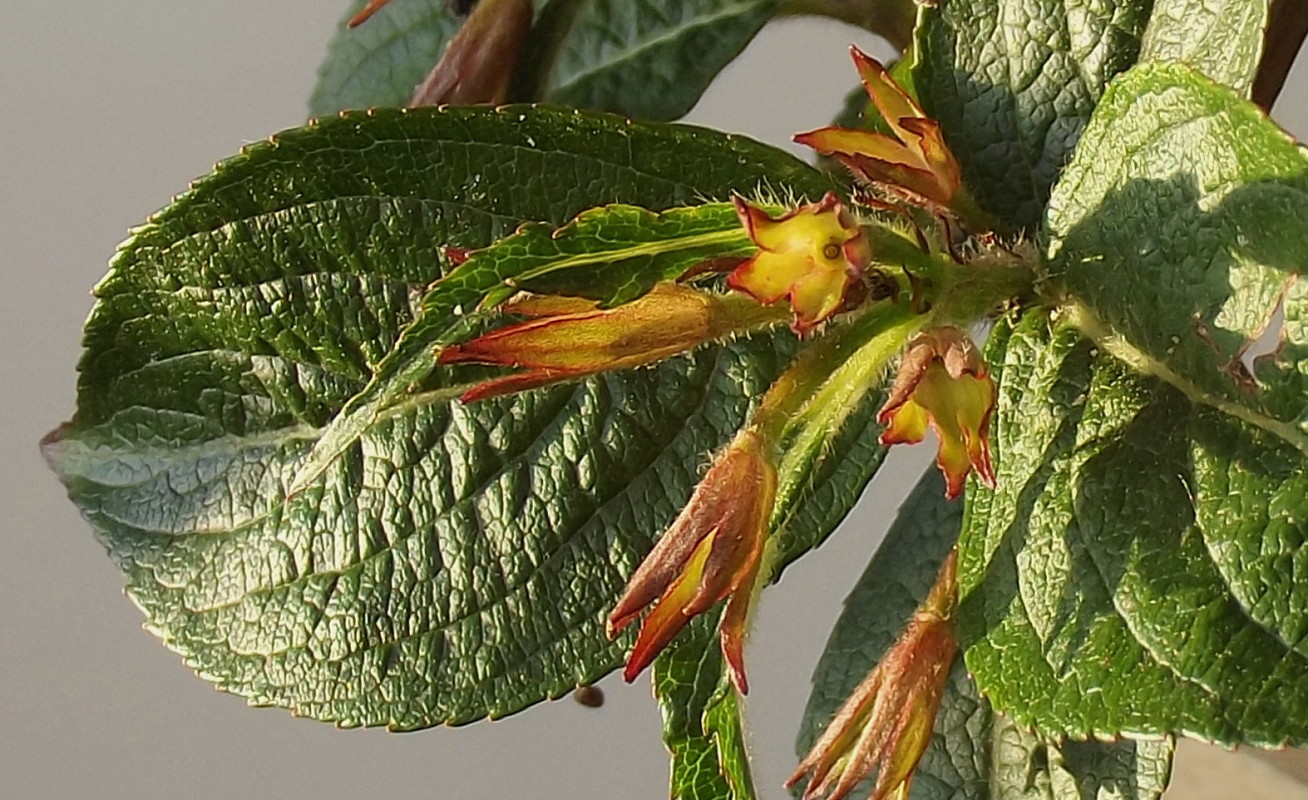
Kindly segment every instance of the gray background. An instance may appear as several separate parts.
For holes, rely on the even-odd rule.
[[[140,614],[121,594],[121,579],[38,456],[37,439],[72,413],[80,328],[108,256],[127,230],[240,145],[301,122],[315,71],[344,2],[325,0],[62,0],[54,2],[6,0],[0,39],[0,261],[4,279],[0,315],[5,350],[2,403],[4,535],[0,572],[0,798],[387,797],[494,796],[664,798],[667,764],[646,679],[631,687],[607,679],[608,705],[595,712],[561,700],[496,723],[402,735],[373,731],[340,731],[275,710],[255,710],[206,686],[142,629]],[[748,706],[760,786],[770,798],[794,762],[791,750],[811,671],[845,594],[884,530],[900,493],[931,455],[924,447],[897,454],[832,543],[794,567],[782,584],[765,596],[749,655],[753,689]],[[691,119],[785,145],[791,132],[825,123],[854,79],[843,48],[852,41],[886,55],[869,35],[831,22],[788,20],[774,25],[725,73]],[[1308,68],[1302,59],[1277,115],[1290,129],[1308,133],[1304,99]],[[1250,797],[1259,778],[1241,777],[1241,796]],[[1231,762],[1230,770],[1258,770],[1262,765]],[[1206,752],[1203,763],[1227,763]]]

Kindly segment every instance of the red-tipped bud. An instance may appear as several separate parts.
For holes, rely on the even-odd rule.
[[[601,309],[592,301],[574,297],[537,296],[504,306],[506,311],[534,318],[501,328],[467,342],[446,347],[439,356],[438,364],[476,363],[526,368],[526,371],[486,381],[462,395],[463,402],[472,402],[611,370],[625,369],[649,364],[694,348],[714,335],[715,297],[673,284],[661,284],[637,300],[609,309]]]
[[[984,484],[993,489],[995,481],[989,450],[988,428],[996,397],[995,385],[970,338],[955,327],[942,327],[923,332],[909,342],[888,399],[878,414],[878,421],[888,426],[879,439],[883,445],[922,442],[929,423],[939,438],[937,463],[947,480],[946,496],[952,499],[961,493],[968,473],[973,470]]]
[[[803,797],[809,800],[829,793],[829,800],[843,799],[864,779],[876,771],[877,775],[870,800],[906,799],[913,773],[929,742],[957,648],[951,621],[957,598],[956,555],[950,552],[926,601],[918,608],[902,635],[846,702],[786,784],[789,788],[808,776],[809,783]]]
[[[410,107],[461,104],[501,103],[505,101],[519,56],[531,28],[534,12],[530,0],[481,0],[449,43],[441,59],[415,91],[409,103]]]
[[[625,591],[608,618],[607,630],[610,638],[634,620],[653,602],[654,608],[645,619],[624,672],[624,680],[633,681],[690,620],[726,598],[730,598],[719,629],[721,645],[731,679],[741,694],[748,692],[742,651],[749,606],[758,573],[778,479],[765,443],[756,432],[746,429],[719,455],[676,520],[632,576]]]
[[[734,200],[737,213],[751,240],[760,248],[760,252],[732,271],[728,277],[728,285],[767,305],[788,297],[794,314],[792,328],[801,336],[843,308],[856,286],[860,286],[871,257],[868,238],[834,193],[828,193],[820,202],[801,206],[777,219],[739,197]]]
[[[822,154],[835,157],[848,167],[854,175],[870,183],[894,185],[940,205],[948,206],[961,187],[961,169],[945,143],[939,122],[929,118],[917,103],[898,85],[881,64],[855,47],[851,47],[851,53],[866,90],[894,136],[869,131],[827,127],[794,136],[795,141],[812,147]]]

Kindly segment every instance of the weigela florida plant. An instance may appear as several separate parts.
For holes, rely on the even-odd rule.
[[[123,569],[153,631],[223,689],[337,724],[411,729],[502,716],[584,686],[622,665],[627,682],[649,669],[665,719],[674,797],[753,798],[742,718],[750,621],[783,568],[823,540],[879,466],[887,446],[935,440],[937,473],[923,476],[849,601],[818,671],[791,784],[807,798],[1003,797],[1035,787],[1052,798],[1158,797],[1167,785],[1173,734],[1270,747],[1308,741],[1308,668],[1297,570],[1308,510],[1307,296],[1299,279],[1308,241],[1308,156],[1241,95],[1266,93],[1279,62],[1248,57],[1281,34],[1272,5],[1251,2],[1248,22],[1176,50],[1212,13],[1207,3],[1120,0],[1097,11],[1027,19],[1100,38],[1093,61],[1057,43],[1028,81],[1032,46],[1009,47],[1029,3],[744,3],[727,15],[695,3],[558,5],[499,0],[422,7],[420,0],[355,2],[314,97],[315,112],[403,103],[408,109],[341,113],[246,150],[136,231],[115,259],[87,328],[77,416],[42,442],[49,461]],[[827,161],[825,174],[761,144],[707,131],[550,106],[482,105],[535,99],[665,120],[683,114],[711,77],[777,9],[832,14],[870,26],[907,51],[892,70],[853,48],[861,114],[794,137]],[[1280,344],[1251,360],[1251,342],[1280,321]],[[702,26],[718,33],[719,53],[688,34]],[[611,59],[594,43],[617,38],[628,55]]]

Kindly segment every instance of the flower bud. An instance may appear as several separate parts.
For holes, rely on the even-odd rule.
[[[996,398],[996,389],[972,341],[958,328],[942,327],[923,332],[909,342],[888,398],[878,415],[878,422],[888,426],[879,439],[881,444],[918,443],[924,439],[928,423],[934,429],[939,440],[937,463],[946,478],[946,496],[952,499],[961,493],[968,473],[973,470],[984,484],[993,489],[995,480],[989,452],[988,429]]]
[[[795,141],[812,147],[822,154],[836,157],[859,178],[871,183],[896,186],[936,204],[948,207],[961,187],[961,169],[945,143],[940,124],[929,117],[889,74],[881,64],[855,47],[851,47],[851,54],[871,100],[883,117],[893,135],[864,130],[828,127],[794,136]]]
[[[844,308],[862,282],[863,276],[871,260],[867,237],[834,193],[828,193],[820,202],[801,206],[777,219],[739,197],[733,200],[742,225],[760,252],[733,270],[728,277],[729,287],[747,294],[766,305],[788,297],[794,314],[792,328],[801,335]]]
[[[931,739],[934,723],[957,650],[951,619],[957,601],[956,552],[950,552],[928,597],[915,612],[904,632],[844,704],[824,733],[786,783],[789,788],[808,775],[809,783],[803,797],[807,800],[829,793],[829,800],[843,799],[864,779],[876,771],[877,775],[870,800],[906,799],[912,776]]]
[[[446,346],[437,358],[439,364],[474,363],[525,368],[525,371],[485,381],[462,394],[461,401],[468,403],[608,371],[633,368],[658,362],[720,337],[779,322],[779,315],[744,298],[705,293],[673,283],[660,283],[641,298],[609,309],[601,309],[596,302],[578,297],[550,295],[530,295],[502,306],[504,311],[531,319],[499,328],[467,342]]]
[[[695,617],[725,599],[729,600],[718,631],[730,678],[742,695],[748,691],[742,651],[749,606],[758,574],[777,484],[776,471],[761,435],[747,428],[719,455],[676,520],[631,577],[625,591],[609,616],[607,627],[610,638],[634,620],[652,602],[655,606],[645,619],[623,675],[629,683],[652,662],[659,652]]]
[[[534,12],[530,0],[481,0],[449,43],[441,59],[415,91],[409,103],[409,107],[432,106],[444,104],[497,104],[505,101],[519,56],[531,28]]]

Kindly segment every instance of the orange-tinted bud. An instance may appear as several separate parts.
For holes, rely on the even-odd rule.
[[[347,23],[348,27],[353,28],[365,22],[391,0],[370,0],[367,5],[351,18]]]
[[[961,169],[945,143],[939,122],[929,118],[917,103],[898,85],[881,64],[855,47],[851,47],[851,53],[866,90],[894,136],[870,131],[828,127],[794,136],[795,141],[812,147],[824,155],[835,156],[859,178],[874,183],[895,185],[940,205],[948,206],[961,187]]]
[[[747,428],[719,455],[676,520],[632,576],[625,591],[609,616],[607,627],[610,638],[634,620],[653,602],[654,608],[645,619],[624,672],[624,680],[632,681],[693,618],[723,600],[730,598],[719,629],[720,641],[731,679],[741,694],[748,692],[742,650],[749,605],[757,578],[778,479],[765,443],[757,433]]]
[[[535,296],[504,306],[504,311],[534,318],[498,329],[467,342],[448,346],[440,353],[438,364],[477,363],[527,368],[526,371],[483,382],[461,396],[463,402],[472,402],[610,370],[626,369],[652,363],[689,350],[720,333],[720,304],[716,297],[674,284],[659,284],[639,299],[610,309],[600,309],[595,302],[575,297]]]
[[[481,0],[447,46],[441,59],[415,91],[409,103],[409,107],[430,106],[445,104],[475,104],[504,102],[521,51],[531,28],[534,12],[530,0]]]
[[[960,494],[969,471],[974,470],[984,484],[993,489],[995,482],[989,451],[988,428],[996,397],[995,385],[970,338],[955,327],[942,327],[923,332],[909,342],[888,399],[878,414],[878,422],[888,426],[879,439],[883,445],[922,442],[929,423],[939,438],[937,462],[947,480],[946,497],[953,498]]]
[[[760,248],[760,252],[732,271],[728,277],[728,285],[767,305],[788,297],[795,316],[791,327],[801,335],[842,309],[855,286],[861,286],[862,277],[871,260],[870,248],[865,234],[834,193],[828,193],[820,202],[804,205],[776,219],[739,197],[734,200],[737,213],[751,240]]]
[[[864,778],[878,772],[870,800],[905,799],[916,766],[930,742],[934,723],[958,647],[951,621],[957,598],[956,553],[950,552],[926,601],[917,609],[904,632],[864,681],[857,687],[786,784],[789,788],[808,775],[809,783],[803,797],[809,800],[829,793],[829,800],[845,798]]]

